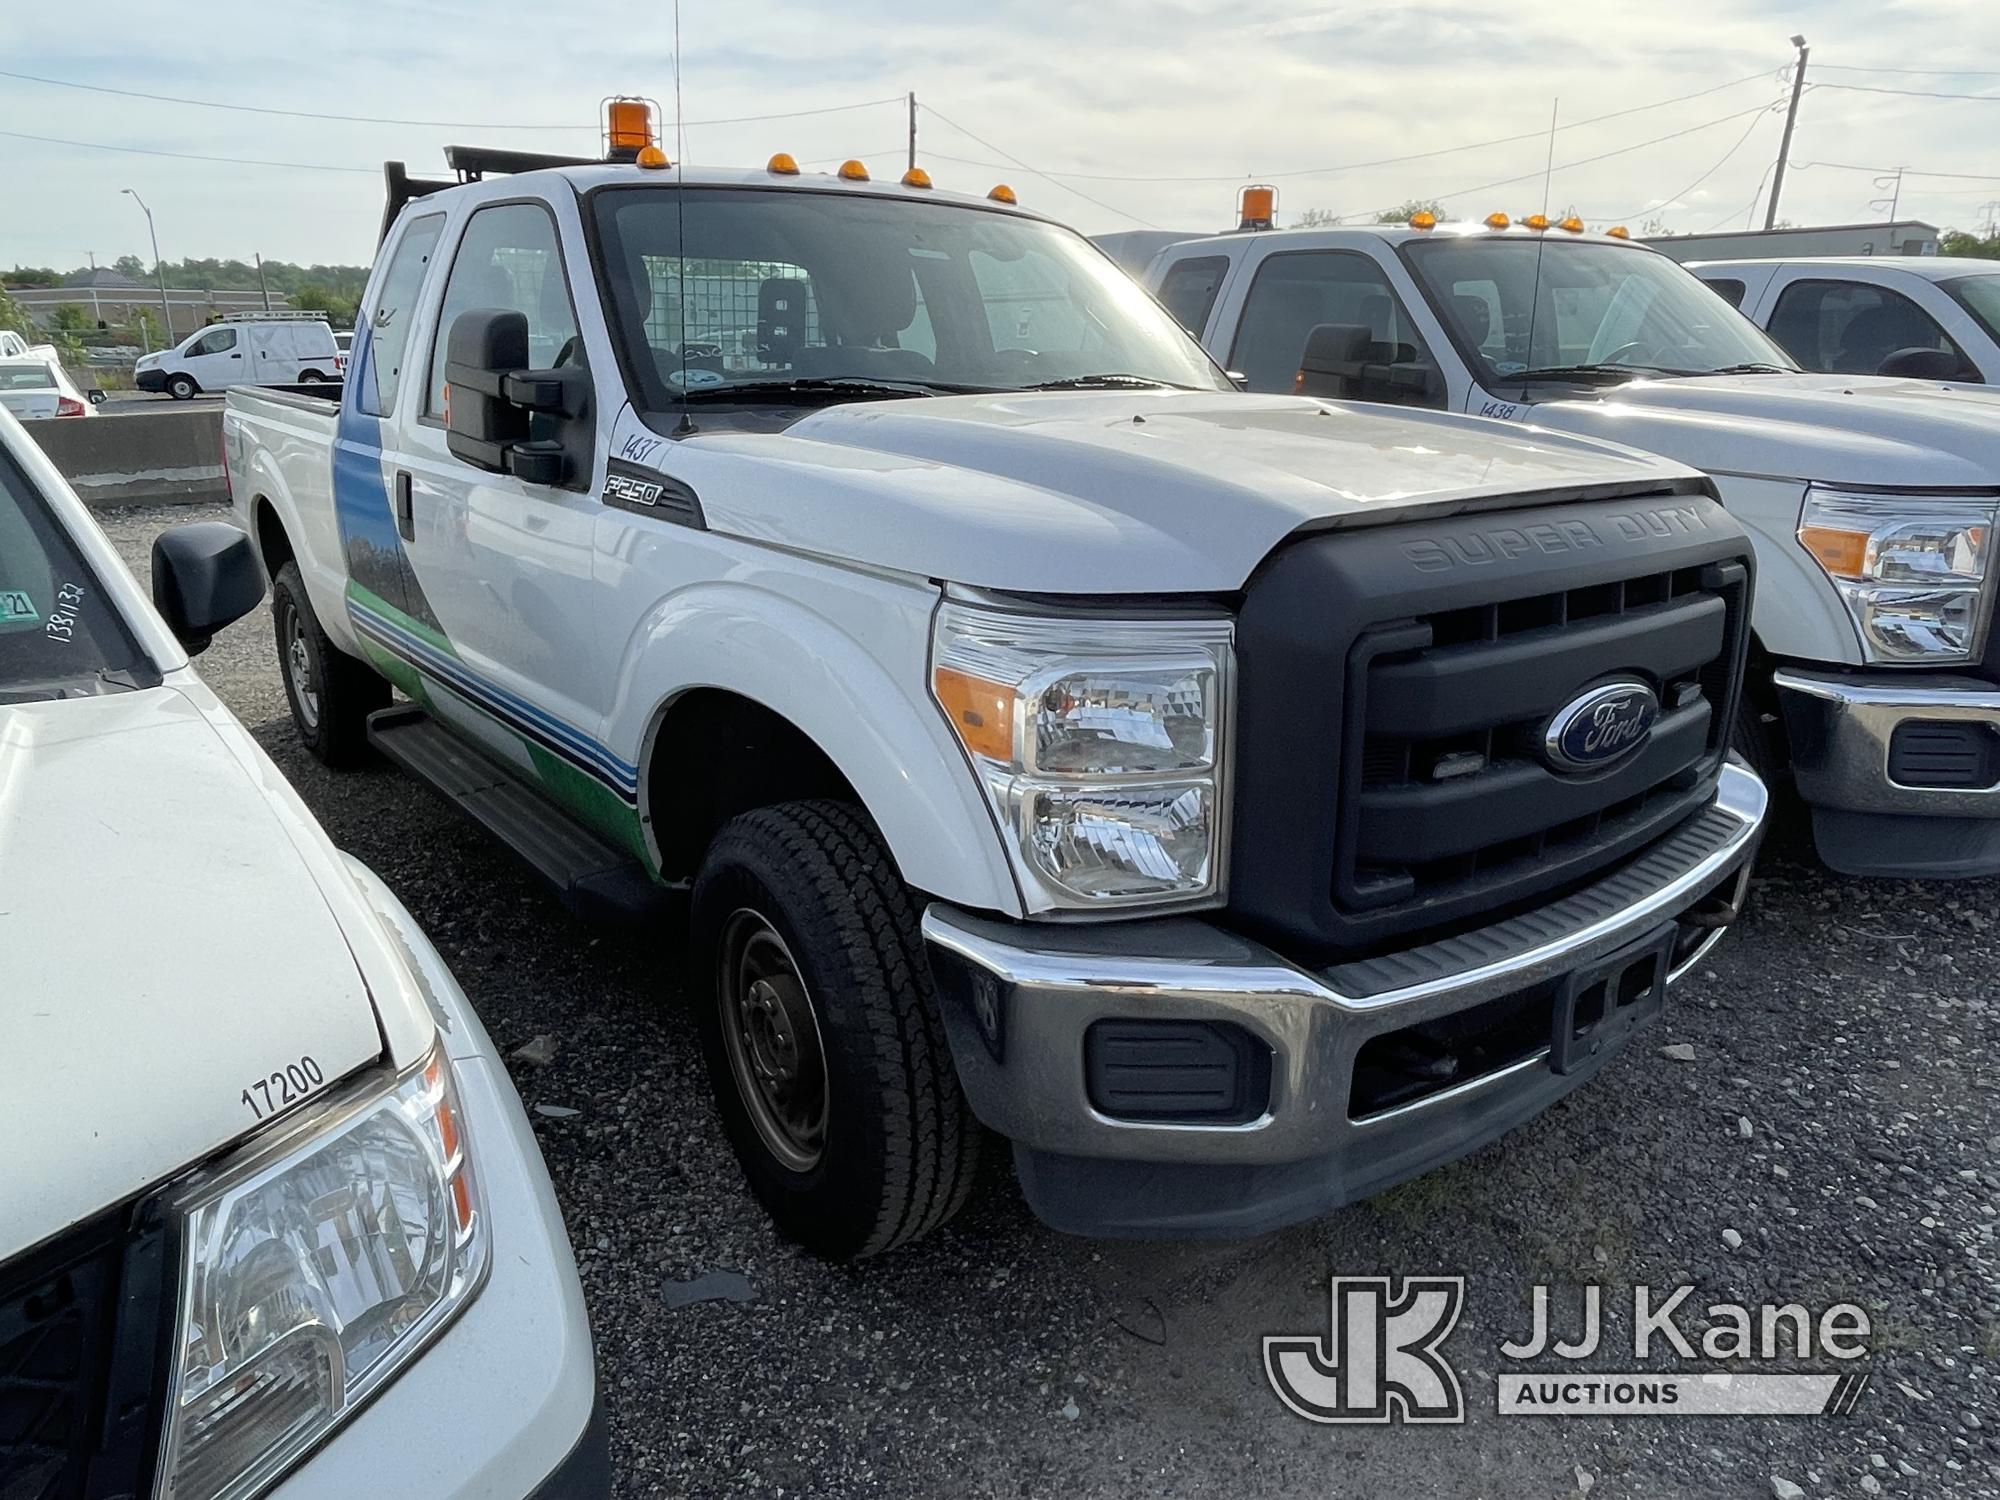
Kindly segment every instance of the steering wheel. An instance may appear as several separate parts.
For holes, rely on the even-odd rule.
[[[994,365],[996,369],[1007,371],[1018,370],[1024,373],[1033,373],[1042,357],[1039,350],[1010,347],[994,350]]]
[[[1643,340],[1632,340],[1618,347],[1606,355],[1598,362],[1606,364],[1619,364],[1625,356],[1642,349]],[[1650,352],[1653,357],[1637,362],[1643,364],[1659,364],[1660,347],[1656,345]]]

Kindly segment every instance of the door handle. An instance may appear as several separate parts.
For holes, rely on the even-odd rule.
[[[406,471],[397,471],[394,482],[395,494],[396,526],[399,536],[406,541],[414,541],[413,491],[411,475]]]
[[[240,352],[230,354],[232,359],[240,359],[242,356]]]

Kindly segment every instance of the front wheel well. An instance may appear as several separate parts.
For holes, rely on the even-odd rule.
[[[716,831],[740,813],[782,802],[823,799],[859,804],[861,800],[850,782],[813,739],[783,716],[750,699],[724,689],[702,687],[683,694],[669,705],[655,729],[646,770],[649,808],[663,876],[670,881],[692,877]]]

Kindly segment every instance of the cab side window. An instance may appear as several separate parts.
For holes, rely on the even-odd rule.
[[[1310,335],[1321,325],[1335,325],[1343,331],[1345,352],[1369,366],[1399,366],[1436,373],[1436,364],[1382,269],[1370,257],[1351,251],[1299,251],[1271,255],[1259,266],[1245,302],[1229,367],[1244,374],[1250,391],[1292,392]],[[1404,399],[1409,404],[1442,405],[1442,399]],[[1432,389],[1442,390],[1442,382],[1432,381]]]
[[[1746,294],[1746,283],[1740,279],[1730,278],[1704,278],[1707,286],[1731,306],[1740,309]]]
[[[233,328],[218,328],[206,334],[187,350],[188,356],[208,355],[224,353],[234,349],[238,340],[238,332]]]
[[[412,220],[396,246],[369,322],[370,355],[357,399],[360,410],[385,417],[393,412],[409,350],[409,339],[424,276],[445,221],[441,213]]]
[[[1221,256],[1201,256],[1179,260],[1169,267],[1161,283],[1158,299],[1168,312],[1191,334],[1200,339],[1229,266],[1228,258]]]
[[[577,320],[569,294],[556,226],[547,209],[535,203],[507,203],[479,209],[468,221],[451,266],[434,335],[425,414],[441,416],[450,327],[459,314],[476,308],[520,311],[527,320],[530,367],[550,369],[573,359],[577,341]]]
[[[1920,306],[1896,291],[1855,281],[1802,280],[1785,287],[1772,314],[1768,332],[1806,371],[1873,375],[1890,355],[1904,349],[1921,348],[1948,352],[1967,364],[1957,345]]]

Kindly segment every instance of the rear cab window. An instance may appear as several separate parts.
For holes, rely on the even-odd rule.
[[[1177,261],[1170,266],[1161,282],[1158,298],[1167,311],[1192,335],[1199,339],[1204,331],[1230,264],[1227,256],[1196,256]]]
[[[1747,291],[1746,283],[1742,280],[1734,278],[1704,278],[1705,283],[1719,296],[1731,306],[1741,310]]]
[[[372,415],[387,416],[393,413],[408,353],[411,326],[416,318],[425,275],[445,222],[445,215],[434,214],[412,219],[396,244],[369,320],[369,356],[356,398],[359,409]]]

